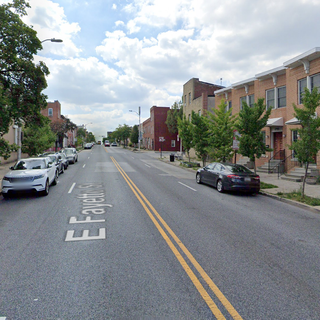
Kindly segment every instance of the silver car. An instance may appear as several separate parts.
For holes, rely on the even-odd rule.
[[[70,164],[73,164],[77,162],[78,160],[78,153],[76,149],[74,148],[66,148],[64,149],[63,150],[64,154],[65,154]]]
[[[39,157],[37,158],[29,158],[20,160],[12,167],[10,172],[6,173],[2,180],[2,194],[4,198],[6,198],[15,193],[36,192],[45,195],[49,195],[49,185],[57,185],[58,172],[54,163],[47,157]]]

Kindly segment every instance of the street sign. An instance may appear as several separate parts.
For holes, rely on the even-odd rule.
[[[159,137],[159,142],[164,142],[165,140],[165,138],[163,137]]]

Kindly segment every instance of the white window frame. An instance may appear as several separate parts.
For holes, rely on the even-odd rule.
[[[298,104],[302,104],[302,96],[304,92],[304,88],[308,87],[307,86],[307,78],[303,78],[303,79],[298,80]]]
[[[283,86],[275,88],[277,89],[277,106],[275,107],[279,108],[283,108],[286,107],[286,101],[287,103],[286,96],[286,86]],[[285,89],[285,95],[284,97],[280,97],[280,89],[284,89],[283,88]],[[281,106],[280,105],[280,99],[285,99],[285,105]]]
[[[48,115],[49,117],[53,117],[53,108],[48,108]]]
[[[171,140],[171,147],[173,147],[173,149],[176,145],[175,141],[176,142],[175,140]]]
[[[274,88],[272,89],[266,90],[266,109],[268,109],[272,106],[273,110],[274,109],[276,108],[275,103],[275,92]],[[271,98],[268,97],[268,94],[271,94],[272,92],[273,97]]]

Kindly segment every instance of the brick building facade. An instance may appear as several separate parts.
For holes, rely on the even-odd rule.
[[[246,101],[250,106],[260,98],[264,98],[267,107],[272,107],[272,111],[266,127],[262,131],[264,135],[266,145],[274,149],[256,161],[256,165],[260,166],[272,159],[280,158],[280,153],[290,170],[290,162],[295,162],[294,154],[289,148],[293,141],[298,139],[296,130],[299,126],[298,120],[294,118],[294,113],[293,104],[302,107],[301,100],[301,96],[306,86],[310,91],[316,86],[320,92],[320,48],[316,47],[288,61],[284,62],[282,66],[257,74],[252,78],[232,84],[230,87],[221,89],[215,91],[216,101],[216,105],[220,104],[221,99],[225,100],[228,106],[232,107],[232,113],[236,114],[240,112],[242,101]],[[320,169],[320,152],[316,158],[317,167]],[[320,106],[317,109],[317,116],[320,116]]]
[[[167,114],[170,109],[169,107],[162,107],[154,106],[150,108],[150,117],[142,123],[142,133],[143,131],[142,140],[142,144],[146,149],[151,150],[157,151],[161,148],[162,151],[170,151],[174,152],[180,150],[180,141],[178,141],[177,134],[172,134],[169,132],[166,124]]]

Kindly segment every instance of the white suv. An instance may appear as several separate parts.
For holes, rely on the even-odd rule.
[[[45,195],[49,195],[49,185],[57,185],[58,172],[54,163],[47,157],[40,157],[36,158],[29,158],[20,160],[12,167],[10,172],[6,173],[2,180],[2,194],[4,198],[8,197],[12,194],[20,192],[40,192]]]

